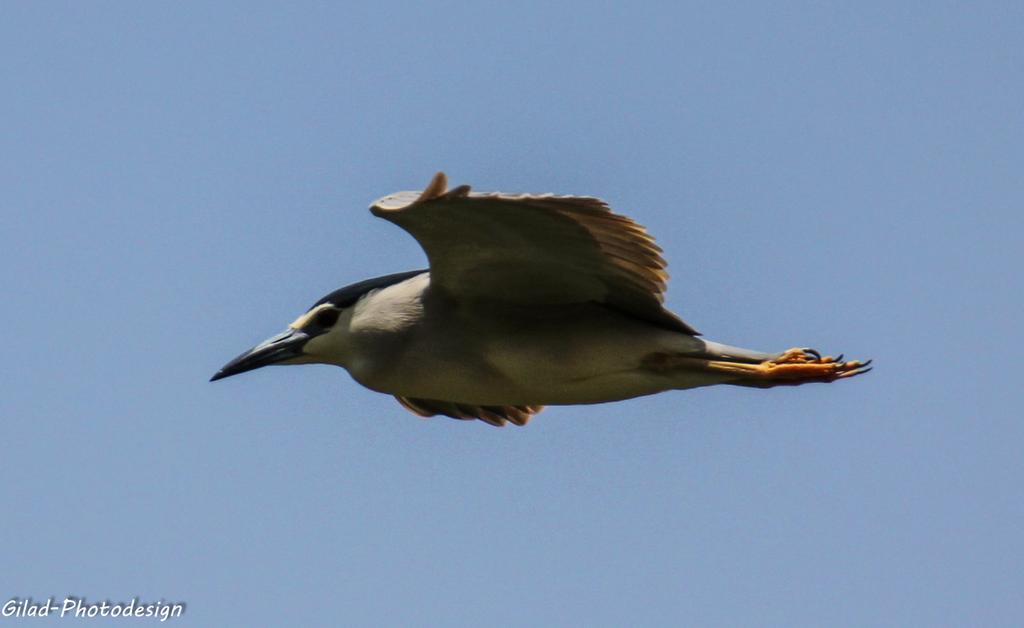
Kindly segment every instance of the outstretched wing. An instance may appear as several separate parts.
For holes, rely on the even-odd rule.
[[[429,258],[432,289],[440,289],[456,300],[501,302],[526,305],[598,302],[666,328],[697,335],[697,331],[662,306],[668,273],[660,249],[644,228],[627,217],[613,213],[602,200],[590,197],[489,193],[472,193],[466,184],[447,191],[446,175],[438,173],[423,193],[401,192],[381,198],[371,206],[372,213],[402,227],[420,243]]]
[[[508,422],[521,426],[526,425],[532,415],[538,413],[544,408],[540,405],[524,406],[481,406],[434,400],[410,398],[395,396],[399,403],[408,410],[422,417],[431,417],[439,414],[458,419],[465,420],[478,419],[498,427],[502,427]]]

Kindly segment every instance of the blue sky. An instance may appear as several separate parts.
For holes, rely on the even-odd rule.
[[[3,431],[0,596],[186,601],[183,625],[1012,626],[1024,620],[1021,382],[1014,352],[1020,346],[1024,135],[1024,11],[1019,3],[420,3],[24,3],[6,3],[0,29],[0,261],[6,358],[0,368],[0,423]],[[383,193],[422,187],[438,169],[478,189],[593,194],[650,227],[670,262],[669,305],[711,339],[771,351],[804,344],[877,361],[871,375],[841,384],[764,391],[726,388],[678,392],[602,406],[549,408],[524,429],[412,417],[388,397],[358,387],[341,369],[319,366],[266,369],[214,384],[206,381],[227,359],[281,328],[324,293],[365,277],[421,267],[425,258],[408,235],[365,211]]]

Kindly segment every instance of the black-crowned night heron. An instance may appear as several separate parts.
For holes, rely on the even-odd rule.
[[[283,331],[234,359],[214,375],[211,381],[272,364],[326,363],[344,367],[357,382],[375,391],[394,395],[404,407],[421,416],[444,415],[460,419],[480,419],[493,425],[523,424],[546,405],[589,404],[621,400],[665,391],[720,384],[760,387],[834,381],[867,372],[869,363],[826,356],[802,347],[770,355],[700,339],[694,329],[662,305],[667,276],[660,250],[641,225],[615,213],[599,198],[474,192],[464,185],[448,190],[445,174],[438,172],[424,192],[399,192],[376,201],[370,211],[408,231],[426,251],[430,268],[371,279],[340,289],[322,298]]]

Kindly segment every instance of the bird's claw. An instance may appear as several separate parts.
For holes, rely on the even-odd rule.
[[[811,355],[820,360],[822,356],[821,356],[820,352],[815,349],[811,348],[802,348],[798,350],[805,354]]]
[[[836,379],[852,377],[870,371],[871,360],[862,361],[856,360],[845,361],[843,353],[837,356],[822,356],[817,350],[806,348],[794,348],[784,352],[774,359],[766,363],[767,368],[766,375],[773,379],[793,380],[795,384],[802,380],[832,381]]]

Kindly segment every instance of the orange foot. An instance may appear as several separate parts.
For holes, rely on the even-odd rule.
[[[806,348],[794,348],[786,351],[774,359],[756,364],[740,364],[714,361],[707,363],[712,369],[731,372],[740,376],[740,384],[761,387],[770,387],[782,385],[795,385],[814,382],[829,382],[862,374],[870,371],[871,359],[863,362],[856,360],[844,361],[843,357],[822,356],[818,351]]]
[[[795,384],[811,381],[829,381],[856,376],[870,371],[871,359],[863,362],[856,360],[844,361],[843,357],[822,356],[815,349],[801,348],[792,348],[773,360],[767,361],[758,365],[767,379],[776,380],[778,384],[786,384],[788,379]]]

